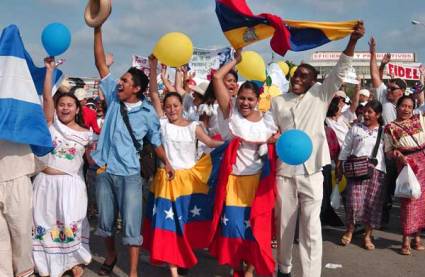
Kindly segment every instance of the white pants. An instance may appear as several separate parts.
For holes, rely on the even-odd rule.
[[[284,273],[289,273],[292,269],[292,250],[298,215],[300,216],[299,223],[299,243],[302,272],[302,277],[317,277],[321,275],[322,252],[322,238],[320,216],[321,204],[323,196],[323,178],[322,171],[311,175],[301,175],[290,178],[281,176],[277,176],[277,183],[278,193],[275,214],[277,222],[278,256],[278,262],[279,270]]]
[[[33,274],[32,251],[32,184],[28,176],[24,176],[8,181],[0,182],[0,277],[27,276]]]

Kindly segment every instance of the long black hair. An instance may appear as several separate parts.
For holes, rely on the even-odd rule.
[[[75,122],[80,126],[84,128],[88,128],[87,127],[84,123],[82,112],[82,108],[80,102],[77,98],[73,93],[67,93],[59,92],[59,91],[54,95],[55,109],[56,109],[58,105],[60,99],[64,97],[69,97],[73,99],[75,103],[78,110],[78,112],[75,117]]]
[[[382,113],[383,109],[382,104],[377,100],[371,100],[365,105],[365,109],[370,108],[376,113],[379,113],[380,115],[378,118],[378,122],[380,126],[383,126],[384,124]]]
[[[339,109],[340,97],[334,97],[329,105],[328,110],[326,116],[327,117],[332,117],[336,115]]]

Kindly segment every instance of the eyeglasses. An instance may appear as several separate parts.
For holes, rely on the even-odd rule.
[[[393,92],[391,91],[397,90],[402,88],[399,87],[388,87],[387,90]]]

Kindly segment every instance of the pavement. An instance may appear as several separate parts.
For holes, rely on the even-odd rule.
[[[384,230],[374,231],[376,250],[368,251],[362,248],[362,234],[355,236],[351,244],[345,247],[339,245],[339,240],[344,231],[343,227],[339,228],[323,226],[323,260],[322,277],[329,277],[345,276],[356,277],[372,276],[377,277],[408,277],[425,276],[425,251],[420,252],[412,250],[412,256],[403,256],[398,253],[401,246],[401,233],[398,207],[393,207],[389,225]],[[200,262],[189,272],[188,276],[198,276],[213,277],[230,276],[230,268],[218,265],[215,260],[205,251],[200,251],[196,253]],[[84,277],[97,277],[96,272],[100,267],[104,259],[104,248],[102,240],[98,237],[92,234],[90,243],[93,256],[93,261],[86,269]],[[168,266],[154,266],[149,263],[148,252],[142,251],[139,260],[139,277],[154,277],[169,276]],[[126,277],[128,259],[125,247],[119,246],[119,253],[118,262],[114,269],[112,276]],[[298,247],[295,243],[293,252],[294,256],[294,267],[292,277],[301,277],[301,266],[299,260]],[[343,211],[339,209],[338,214],[343,218]]]

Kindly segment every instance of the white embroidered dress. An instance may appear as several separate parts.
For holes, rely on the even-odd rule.
[[[89,225],[86,218],[87,204],[87,192],[82,172],[84,152],[92,137],[92,131],[76,131],[64,125],[55,117],[54,123],[49,128],[55,149],[41,159],[48,167],[63,171],[65,175],[50,175],[43,173],[38,174],[34,181],[33,196],[33,256],[36,269],[40,276],[62,276],[64,272],[79,264],[88,264],[91,260],[91,254],[89,248]]]

